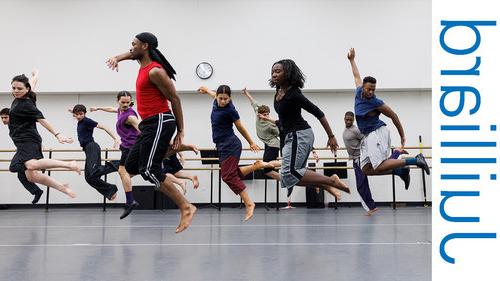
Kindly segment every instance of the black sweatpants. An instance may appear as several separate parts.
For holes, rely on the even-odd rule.
[[[162,163],[165,155],[169,147],[172,137],[176,130],[176,124],[174,116],[170,113],[162,113],[147,118],[138,125],[141,132],[134,145],[131,149],[125,164],[125,168],[130,175],[135,175],[140,174],[146,180],[154,184],[156,189],[160,189],[160,184],[164,181],[166,177],[162,170]]]
[[[89,185],[96,189],[100,193],[106,197],[107,199],[111,199],[112,195],[118,191],[117,186],[106,182],[101,179],[102,176],[109,173],[116,172],[119,168],[113,163],[107,161],[105,165],[101,165],[101,148],[96,142],[92,141],[86,145],[83,149],[85,153],[86,157],[85,166],[85,179]]]

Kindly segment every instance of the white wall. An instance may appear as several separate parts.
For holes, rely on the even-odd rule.
[[[405,129],[407,140],[407,146],[418,146],[418,135],[422,136],[424,145],[431,145],[431,98],[430,89],[425,90],[412,90],[390,91],[378,90],[378,96],[382,99],[398,113]],[[76,138],[76,123],[65,109],[77,103],[82,103],[88,106],[98,106],[115,105],[115,94],[40,94],[38,105],[47,118],[60,132]],[[210,121],[211,102],[207,97],[192,93],[185,92],[181,94],[184,110],[186,129],[186,142],[195,144],[202,148],[212,147]],[[320,93],[309,92],[305,94],[324,111],[342,147],[343,116],[345,111],[353,109],[353,95],[351,91],[325,91]],[[51,192],[51,202],[58,203],[74,202],[85,203],[97,203],[102,201],[102,197],[85,182],[82,176],[67,172],[55,172],[54,177],[61,180],[70,182],[79,197],[72,200],[57,192]],[[0,181],[2,185],[0,192],[0,204],[11,203],[28,203],[32,196],[20,185],[15,175],[7,172],[0,172]],[[398,201],[423,201],[421,171],[412,171],[412,184],[409,191],[405,191],[401,181],[396,179]],[[255,131],[254,114],[246,99],[235,89],[233,99],[244,124],[255,141],[263,146],[257,138]],[[390,176],[369,177],[374,199],[379,202],[392,200],[392,188]],[[201,181],[201,187],[195,191],[190,187],[187,196],[192,202],[209,202],[210,195],[209,171],[196,171]],[[304,112],[304,116],[315,132],[315,147],[323,147],[326,143],[326,136],[319,122],[311,115]],[[251,197],[257,202],[262,202],[264,186],[262,181],[246,182]],[[45,147],[62,148],[79,148],[77,143],[70,145],[59,145],[52,136],[39,126]],[[115,123],[115,115],[101,112],[87,114],[100,123],[113,128]],[[344,194],[344,201],[359,202],[353,173],[350,169],[347,182],[353,191],[353,195]],[[103,131],[97,130],[94,135],[97,142],[103,147],[111,147],[112,141]],[[2,140],[0,149],[15,148],[7,136],[9,132],[5,126],[0,126],[0,133]],[[239,202],[239,198],[234,195],[224,183],[222,193],[222,202]],[[273,93],[268,91],[253,93],[257,100],[265,104],[271,104]],[[110,176],[109,181],[117,184],[120,191],[117,202],[124,202],[124,197],[119,177],[115,174]],[[296,202],[305,202],[305,193],[302,188],[296,187],[292,199]],[[397,131],[390,121],[384,119],[389,126],[394,146],[399,144]],[[60,158],[84,158],[84,153],[63,153],[54,155]],[[7,95],[0,95],[0,107],[9,106],[13,98]],[[273,201],[275,197],[274,183],[269,183],[268,200]],[[185,167],[203,167],[197,162],[190,162]],[[431,194],[431,186],[430,177],[427,177],[427,193]],[[10,159],[12,154],[0,153],[0,159]],[[322,150],[319,156],[328,157],[332,154]],[[134,184],[145,183],[141,178],[135,177]],[[256,155],[245,151],[242,157],[251,157]],[[1,162],[0,169],[8,168],[8,163]],[[281,198],[285,201],[286,191],[281,190]],[[197,157],[191,153],[186,153],[185,157]],[[424,155],[431,155],[431,151],[425,151]],[[240,135],[244,146],[248,146]],[[344,150],[338,156],[345,156]],[[113,157],[119,157],[119,153],[115,153]],[[242,163],[251,163],[251,161],[242,161]],[[327,200],[332,202],[330,195]],[[217,192],[213,194],[217,199]],[[412,155],[417,151],[411,151]]]
[[[36,1],[32,0],[0,0],[0,25],[2,64],[0,71],[0,106],[9,106],[12,100],[9,83],[14,74],[27,73],[34,67],[40,69],[39,105],[48,119],[62,132],[76,136],[75,123],[65,109],[78,102],[90,105],[113,105],[115,93],[121,89],[134,90],[137,66],[132,62],[122,64],[119,73],[110,72],[103,63],[107,57],[127,50],[135,34],[149,30],[158,36],[160,49],[169,59],[178,72],[176,87],[181,92],[187,124],[186,140],[202,147],[213,147],[209,125],[210,101],[193,93],[202,83],[213,88],[223,83],[239,89],[247,85],[260,101],[270,104],[273,96],[267,84],[272,63],[283,58],[293,58],[307,76],[306,94],[325,111],[339,139],[343,126],[342,120],[344,112],[352,109],[352,77],[346,55],[349,47],[356,47],[359,67],[363,75],[372,75],[378,78],[378,89],[404,89],[400,91],[378,91],[379,95],[399,113],[406,130],[408,145],[417,145],[418,135],[423,135],[424,144],[430,144],[431,134],[430,54],[431,0],[387,0],[381,1],[359,0],[253,0],[173,0],[169,1],[59,0]],[[31,196],[20,186],[14,174],[0,172],[0,203],[28,203]],[[66,173],[55,173],[55,177],[72,183],[79,197],[72,202],[101,202],[101,197],[85,183],[82,177]],[[390,201],[392,197],[390,177],[370,178],[375,201]],[[421,175],[413,173],[411,191],[405,191],[398,179],[398,199],[408,201],[422,201]],[[255,139],[253,113],[245,100],[237,94],[234,99],[244,123]],[[198,191],[189,190],[188,198],[194,202],[207,202],[209,198],[209,172],[200,172],[202,184]],[[214,76],[205,82],[197,78],[194,71],[200,61],[209,61],[215,68]],[[316,146],[323,146],[326,140],[319,122],[305,114],[316,134]],[[256,181],[248,183],[250,194],[256,201],[262,201],[263,184]],[[67,147],[78,148],[78,144],[61,146],[41,129],[45,147],[63,148]],[[102,113],[88,115],[109,126],[114,126],[115,115]],[[0,148],[13,148],[5,127],[0,127],[0,134],[3,138]],[[112,144],[103,132],[96,132],[96,140],[105,148]],[[224,186],[223,202],[238,201],[237,197]],[[53,191],[52,202],[70,202],[63,196]],[[295,201],[304,201],[304,192],[298,189],[293,195]],[[393,144],[398,145],[397,133],[391,124]],[[344,196],[345,201],[358,201],[356,192],[351,196]],[[353,171],[349,171],[349,185],[354,189]],[[114,175],[109,180],[121,186],[118,176]],[[83,158],[83,153],[58,156]],[[1,153],[0,159],[10,159],[11,155]],[[273,200],[274,192],[270,189],[269,200]],[[0,163],[0,167],[6,168],[8,163]],[[122,192],[118,202],[124,200]],[[322,156],[330,155],[322,151]]]
[[[178,72],[177,89],[182,90],[193,90],[201,84],[194,71],[200,61],[210,61],[215,69],[214,76],[206,83],[212,87],[224,83],[240,88],[246,85],[251,89],[266,89],[272,63],[283,58],[293,58],[308,77],[306,87],[310,89],[349,89],[353,85],[346,54],[349,47],[355,47],[358,52],[358,61],[361,73],[379,78],[380,88],[430,88],[430,50],[431,0],[386,0],[382,1],[360,0],[255,0],[251,1],[237,0],[146,0],[142,1],[112,0],[69,1],[63,0],[0,0],[0,33],[2,37],[2,66],[0,70],[0,92],[9,92],[9,81],[16,74],[27,73],[34,67],[40,68],[42,77],[39,92],[81,92],[134,90],[137,65],[133,63],[122,64],[119,74],[106,70],[104,62],[107,57],[128,50],[131,41],[138,32],[151,31],[158,36],[160,49],[169,59]]]

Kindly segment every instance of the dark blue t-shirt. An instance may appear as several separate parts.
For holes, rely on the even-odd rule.
[[[234,122],[241,118],[231,100],[225,107],[219,107],[216,100],[214,100],[213,105],[211,116],[212,132],[212,138],[214,143],[217,143],[224,140],[224,139],[234,135],[233,126]]]
[[[85,147],[90,142],[94,141],[93,136],[93,132],[94,128],[99,124],[92,119],[85,117],[80,121],[78,122],[77,129],[78,139],[80,143],[81,147]]]
[[[382,126],[386,125],[383,121],[379,119],[380,112],[376,109],[385,103],[374,95],[372,98],[362,98],[362,87],[357,87],[355,91],[355,103],[354,107],[356,118],[359,130],[366,135],[374,131]]]

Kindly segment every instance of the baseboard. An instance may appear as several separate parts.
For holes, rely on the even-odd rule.
[[[49,205],[49,209],[79,208],[104,208],[103,203],[54,203]],[[0,210],[11,209],[45,209],[47,205],[43,204],[0,204]],[[361,203],[357,202],[329,202],[325,203],[325,207],[332,208],[338,207],[342,208],[361,207]],[[407,202],[396,202],[396,207],[428,207],[432,206],[432,202],[412,201]],[[232,203],[221,203],[221,208],[238,208],[244,206],[239,203],[236,202]],[[109,203],[104,206],[108,209],[124,208],[125,204],[123,203]],[[218,207],[217,203],[212,204],[208,203],[194,203],[197,207],[202,208]],[[378,207],[393,207],[393,202],[376,202]],[[306,202],[293,202],[290,204],[294,207],[306,207]],[[267,203],[267,207],[272,208],[276,208],[276,202],[272,203]],[[266,205],[261,202],[256,203],[256,207],[263,207]],[[278,207],[284,207],[288,205],[284,202],[280,202]]]

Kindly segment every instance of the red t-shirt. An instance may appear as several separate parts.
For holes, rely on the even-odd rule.
[[[149,78],[149,74],[150,70],[156,67],[161,68],[163,67],[158,63],[153,61],[148,65],[139,69],[139,71],[136,83],[136,96],[138,112],[142,120],[160,113],[162,113],[170,111],[169,107],[168,100],[161,92],[156,85],[151,82]]]

